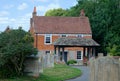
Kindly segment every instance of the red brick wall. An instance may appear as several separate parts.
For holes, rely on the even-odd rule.
[[[45,37],[44,39],[44,35],[38,35],[38,37],[37,46],[38,50],[54,50],[54,48],[53,44],[45,44],[44,41]],[[59,36],[52,36],[52,42],[54,42],[58,37]]]
[[[39,34],[36,36],[34,33],[34,46],[35,48],[37,43],[37,46],[38,50],[54,50],[54,48],[53,44],[45,44],[44,41],[45,37],[44,39],[45,35],[43,34]],[[65,50],[83,50],[79,47],[68,47],[70,48],[65,48]],[[60,37],[61,36],[56,35],[52,35],[52,43]],[[86,36],[83,38],[91,38],[91,36]],[[37,37],[37,41],[36,40]],[[72,37],[73,37],[73,36],[72,35]]]

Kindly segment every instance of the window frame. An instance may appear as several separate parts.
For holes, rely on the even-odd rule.
[[[63,35],[65,35],[65,37],[67,37],[69,36],[65,34],[62,34],[61,33],[61,37],[63,37]]]
[[[47,50],[46,52],[45,50],[45,54],[49,54],[47,53],[48,51],[50,55],[51,51],[49,50]]]
[[[81,38],[83,37],[83,34],[77,34],[76,37]]]
[[[44,40],[44,43],[47,44],[52,44],[52,34],[45,34],[44,38],[45,36]],[[46,37],[50,37],[49,41],[51,42],[49,43],[47,43],[46,39],[48,38]]]
[[[77,51],[77,59],[79,60],[83,60],[83,56],[82,51]],[[78,56],[78,54],[81,54],[81,55]],[[79,53],[79,52],[80,52],[81,53]],[[79,57],[80,56],[80,59]]]

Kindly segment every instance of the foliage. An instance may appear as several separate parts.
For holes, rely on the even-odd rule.
[[[6,32],[2,32],[0,35],[0,75],[3,77],[5,77],[18,76],[23,74],[24,66],[24,61],[26,57],[27,56],[32,54],[36,54],[37,52],[38,51],[34,48],[32,42],[33,44],[33,39],[30,34],[31,33],[25,32],[25,31],[21,29],[16,29],[18,30],[11,30]]]
[[[9,79],[0,79],[0,81],[63,81],[67,79],[77,77],[75,76],[80,76],[82,74],[81,70],[77,69],[78,68],[73,68],[69,66],[60,64],[56,64],[54,68],[48,68],[44,69],[44,73],[40,75],[40,77],[39,78],[27,77],[26,76],[17,78]]]
[[[113,45],[112,47],[110,44],[108,48],[107,46],[108,53],[112,56],[120,56],[120,47],[116,46],[118,45]]]
[[[45,14],[45,16],[64,16],[64,13],[68,12],[67,11],[61,8],[57,8],[59,9],[54,9],[48,10]]]
[[[69,64],[73,64],[77,63],[77,61],[72,59],[73,60],[69,60],[67,63],[69,66]]]

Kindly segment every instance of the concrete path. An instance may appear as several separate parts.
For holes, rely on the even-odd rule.
[[[66,80],[67,81],[89,81],[89,72],[90,74],[89,67],[87,66],[72,66],[72,67],[80,69],[82,71],[82,75],[81,76],[74,79]]]

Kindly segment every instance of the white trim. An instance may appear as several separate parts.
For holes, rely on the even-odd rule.
[[[48,45],[52,44],[52,34],[44,34],[44,44]],[[46,43],[46,39],[47,35],[50,35],[50,43]]]
[[[62,35],[66,35],[67,38],[68,36],[68,34],[60,34],[60,37],[62,37]]]
[[[83,51],[81,51],[81,55],[81,59],[77,59],[76,57],[77,60],[83,60]],[[76,55],[78,51],[80,51],[79,49],[77,52],[76,50]]]
[[[77,36],[79,34],[66,34],[64,35],[73,36]],[[92,34],[82,34],[80,35],[87,36],[92,36]],[[56,36],[62,35],[64,34],[51,34],[54,35],[58,35]],[[37,35],[44,35],[46,34],[41,34],[37,33]]]
[[[90,34],[83,34],[83,38],[85,36],[93,36]]]
[[[78,34],[75,36],[80,38],[78,35],[81,35],[81,38],[83,37],[83,34]]]

